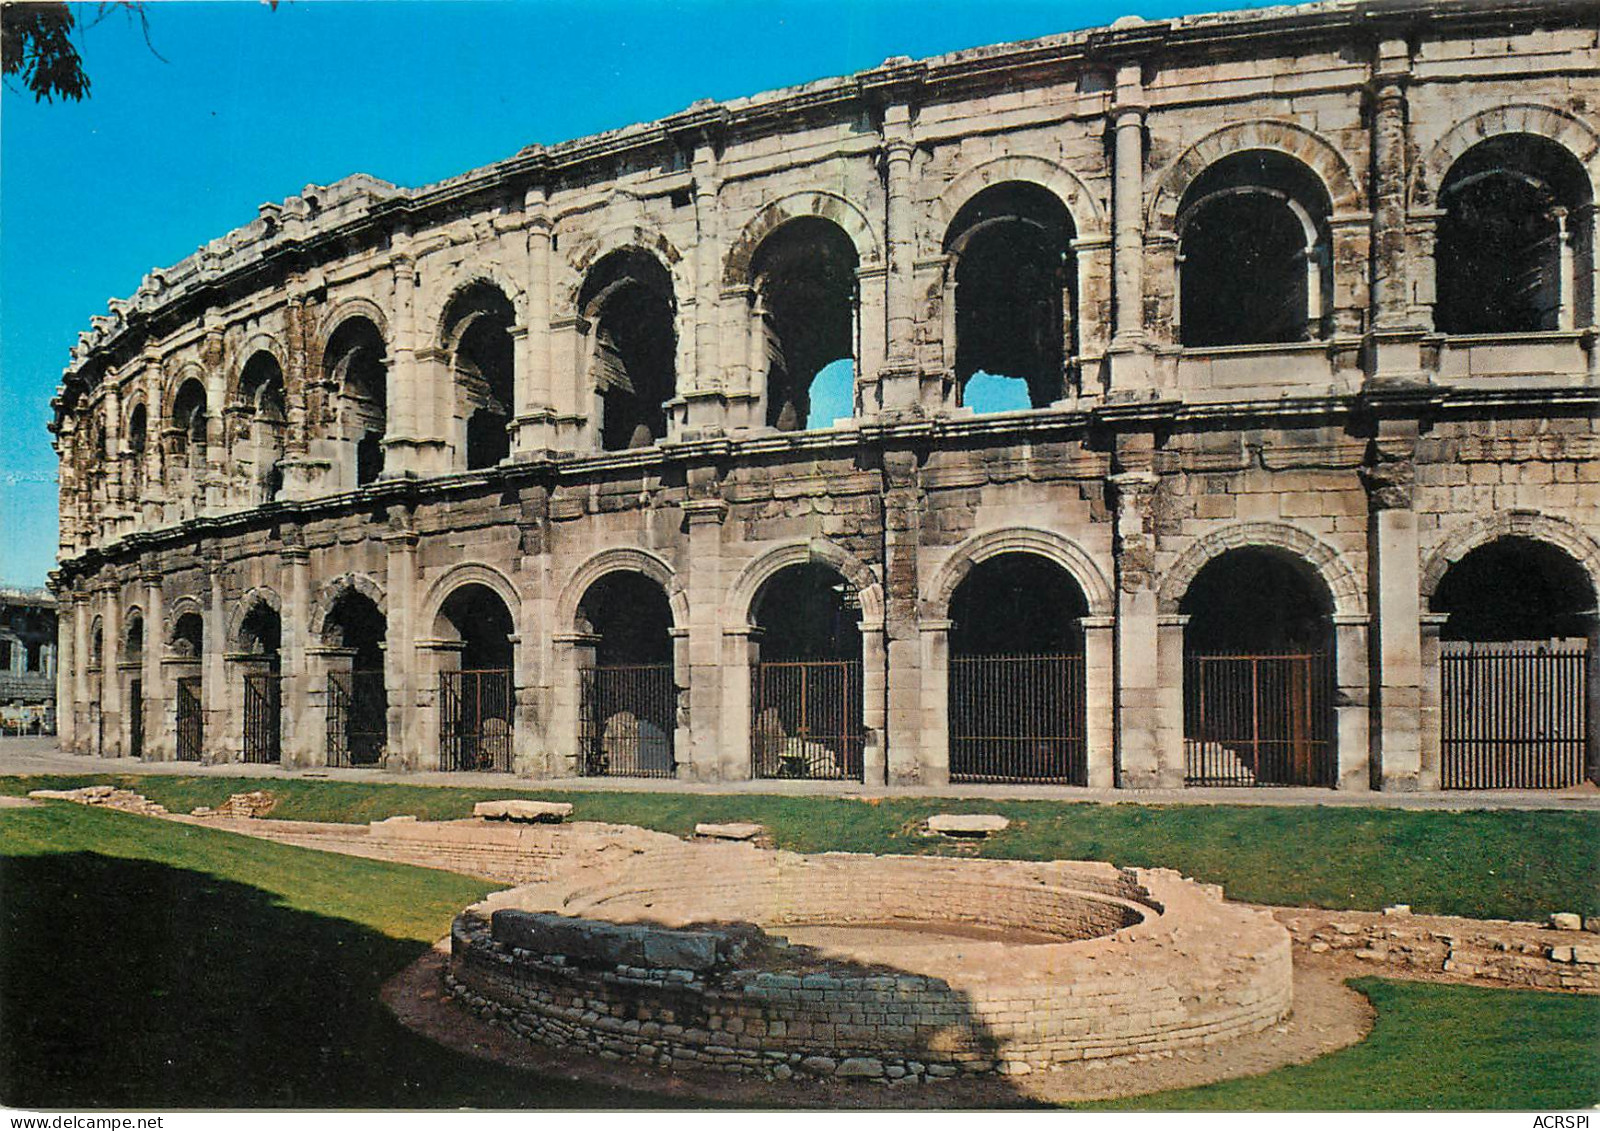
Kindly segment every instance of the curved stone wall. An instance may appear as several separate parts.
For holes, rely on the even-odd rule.
[[[1288,934],[1266,914],[1223,903],[1219,892],[1162,870],[1128,872],[1088,862],[1042,864],[836,854],[809,857],[724,846],[688,845],[605,862],[499,896],[460,915],[453,930],[452,987],[473,1009],[535,1041],[666,1067],[706,1067],[783,1079],[794,1073],[878,1077],[1026,1072],[1069,1061],[1138,1055],[1213,1043],[1275,1024],[1288,1014],[1292,993]],[[801,927],[832,929],[807,936]]]
[[[650,771],[720,781],[762,773],[763,744],[807,763],[799,727],[762,731],[749,671],[767,646],[756,606],[781,569],[807,565],[836,574],[858,638],[839,658],[861,664],[847,754],[811,762],[872,784],[941,784],[952,777],[950,686],[955,591],[1007,554],[1048,562],[1081,596],[1082,711],[1069,736],[1081,759],[1040,782],[1153,788],[1198,779],[1185,760],[1185,597],[1204,568],[1240,549],[1291,562],[1321,601],[1329,715],[1311,782],[1342,788],[1431,788],[1441,781],[1438,573],[1490,538],[1531,539],[1575,563],[1573,611],[1592,609],[1600,584],[1600,456],[1594,212],[1600,63],[1592,21],[1564,3],[1515,4],[1487,32],[1475,11],[1340,3],[1142,22],[882,66],[519,154],[436,185],[404,189],[364,175],[306,189],[116,299],[72,350],[52,422],[61,459],[60,669],[63,743],[84,753],[429,769],[481,765],[544,778],[613,771],[642,706],[589,720],[585,674],[606,650],[597,587],[621,572],[659,586],[666,609],[649,663],[671,666],[650,713]],[[1462,194],[1488,174],[1523,172],[1544,186],[1536,305],[1488,323],[1450,285]],[[451,746],[461,669],[505,671],[493,733]],[[375,734],[333,742],[342,675],[360,670],[383,691]],[[1216,268],[1217,256],[1258,234],[1276,273],[1255,278]],[[1225,325],[1208,296],[1234,286],[1271,303]],[[246,737],[251,704],[277,704],[277,735]],[[1013,397],[992,413],[970,384],[994,373]]]

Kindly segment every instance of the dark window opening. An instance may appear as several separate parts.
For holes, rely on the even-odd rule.
[[[973,401],[965,397],[969,379],[978,374],[1023,382],[1030,407],[1043,407],[1062,398],[1068,357],[1075,352],[1074,295],[1076,270],[1071,244],[1076,232],[1068,210],[1054,194],[1038,185],[1016,182],[992,186],[976,195],[958,213],[946,238],[946,251],[956,260],[953,274],[956,329],[956,375],[965,402],[988,412],[1013,407],[1005,402],[993,409],[982,394]]]
[[[174,627],[173,638],[174,651],[179,657],[189,659],[200,659],[203,654],[204,624],[202,616],[197,613],[191,612],[180,615]]]
[[[146,451],[147,431],[147,416],[144,404],[139,404],[133,411],[129,420],[127,441],[131,453],[136,457],[142,457]]]
[[[595,635],[595,661],[601,665],[671,664],[673,658],[671,631],[672,615],[667,595],[658,583],[638,573],[616,572],[605,576],[590,587],[580,604],[581,630]]]
[[[1074,579],[1055,564],[1030,553],[1010,553],[991,558],[974,567],[952,596],[950,607],[950,653],[957,656],[1079,654],[1084,646],[1080,619],[1088,614],[1087,602]]]
[[[677,340],[672,282],[666,268],[653,256],[633,248],[606,255],[587,275],[577,303],[592,333],[591,380],[601,403],[601,445],[607,451],[651,446],[666,436],[666,403],[674,396]]]
[[[811,422],[812,383],[820,371],[835,361],[855,361],[856,283],[857,251],[848,236],[833,222],[816,217],[800,217],[784,224],[762,241],[751,264],[759,332],[763,337],[767,403],[766,424],[783,431],[802,430]]]
[[[1575,248],[1581,248],[1591,236],[1586,208],[1591,196],[1586,174],[1573,156],[1555,143],[1534,135],[1512,134],[1487,139],[1467,151],[1452,167],[1439,192],[1438,202],[1445,214],[1437,225],[1435,325],[1445,333],[1537,332],[1559,329],[1562,309],[1561,242],[1564,225],[1573,235]]]
[[[439,629],[443,639],[457,639],[462,645],[460,668],[464,671],[511,671],[514,666],[514,646],[510,638],[514,633],[514,622],[504,602],[496,592],[480,584],[468,584],[452,592],[442,606]]]
[[[90,650],[91,666],[100,667],[103,663],[103,622],[97,617],[94,621],[91,629]]]
[[[1488,642],[1537,641],[1586,636],[1596,599],[1583,568],[1567,554],[1548,543],[1508,536],[1473,550],[1449,568],[1431,599],[1431,611],[1449,615],[1440,635],[1443,640]]]
[[[207,413],[206,396],[203,384],[197,378],[184,381],[174,400],[172,419],[174,434],[174,454],[187,455],[192,465],[203,466],[206,446]]]
[[[136,659],[142,656],[144,639],[143,622],[140,616],[131,617],[125,633],[127,659]]]
[[[9,672],[12,666],[13,658],[13,642],[9,640],[0,640],[0,672]]]
[[[256,604],[245,617],[240,627],[240,649],[254,660],[263,661],[270,672],[276,673],[280,668],[281,619],[278,613],[265,604]]]
[[[263,351],[255,354],[246,364],[240,379],[240,398],[248,413],[255,481],[258,485],[259,501],[269,502],[278,498],[283,488],[282,461],[284,457],[287,422],[285,391],[281,369],[275,358]]]
[[[356,447],[356,485],[363,486],[376,481],[383,472],[383,438],[387,425],[387,365],[383,339],[375,324],[365,317],[355,317],[343,322],[330,338],[325,354],[326,376],[340,396],[340,418],[346,437],[354,440]]]
[[[35,673],[43,671],[43,645],[38,642],[33,642],[26,645],[26,671]]]
[[[453,342],[452,365],[467,419],[466,464],[468,469],[492,468],[510,456],[510,437],[508,429],[514,413],[513,362],[513,341],[509,332],[514,323],[514,310],[509,300],[497,287],[480,282],[465,289],[452,300],[446,317],[447,341]]]
[[[355,590],[346,590],[337,600],[327,616],[324,632],[325,641],[332,646],[353,651],[352,663],[355,671],[382,671],[384,666],[384,643],[386,636],[386,619],[372,599]]]
[[[1187,190],[1179,210],[1180,338],[1184,346],[1198,347],[1293,342],[1321,335],[1323,315],[1330,305],[1332,280],[1328,262],[1327,219],[1330,207],[1325,189],[1312,171],[1294,158],[1268,151],[1249,151],[1222,159],[1202,173]]]
[[[761,630],[761,661],[861,660],[860,609],[854,590],[844,578],[826,565],[807,564],[792,566],[781,571],[765,585],[755,604],[755,623]]]

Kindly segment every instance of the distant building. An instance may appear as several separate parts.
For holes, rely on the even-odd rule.
[[[55,597],[43,588],[0,588],[0,733],[55,733],[57,615]]]

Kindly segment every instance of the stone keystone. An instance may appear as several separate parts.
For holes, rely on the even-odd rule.
[[[474,805],[473,816],[477,818],[526,822],[559,823],[573,813],[573,804],[563,802],[551,802],[517,799],[478,802]]]
[[[985,837],[1005,830],[1009,825],[1009,820],[1003,816],[992,814],[938,814],[928,818],[926,824],[928,831],[948,836],[967,837]]]
[[[763,825],[752,823],[697,823],[694,830],[695,837],[736,841],[749,841],[764,832]]]

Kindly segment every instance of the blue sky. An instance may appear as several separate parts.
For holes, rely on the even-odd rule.
[[[254,219],[258,205],[358,171],[414,187],[508,156],[529,143],[548,144],[673,113],[700,98],[727,99],[870,67],[893,55],[918,57],[1108,23],[1131,10],[1150,18],[1253,4],[1172,0],[913,0],[834,0],[481,3],[470,0],[302,0],[270,6],[245,3],[152,3],[147,8],[153,55],[136,23],[115,12],[77,37],[94,89],[85,103],[40,103],[12,88],[0,97],[0,584],[42,584],[56,547],[55,458],[45,429],[51,397],[76,336],[112,297],[129,296],[148,268],[173,264],[202,244]],[[74,6],[81,21],[95,19],[96,5]]]

